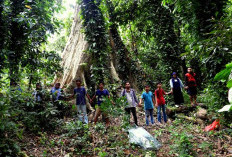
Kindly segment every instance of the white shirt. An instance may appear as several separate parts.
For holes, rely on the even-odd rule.
[[[129,92],[126,91],[125,93],[127,100],[127,102],[128,104],[126,108],[133,107],[134,107],[132,104],[132,97],[129,90]]]

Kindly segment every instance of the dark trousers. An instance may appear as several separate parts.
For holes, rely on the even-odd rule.
[[[135,124],[138,125],[137,121],[136,108],[135,107],[131,107],[129,108],[125,108],[126,113],[130,115],[128,116],[130,116],[131,111],[134,119]],[[130,119],[129,118],[129,120],[130,120]]]
[[[181,89],[182,88],[174,88],[173,91],[174,100],[176,105],[179,105],[184,103],[184,100],[183,95]]]

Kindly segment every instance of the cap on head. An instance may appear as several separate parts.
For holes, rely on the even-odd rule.
[[[177,73],[175,72],[173,72],[172,75],[177,75]]]

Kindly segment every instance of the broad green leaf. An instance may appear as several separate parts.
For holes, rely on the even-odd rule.
[[[231,72],[231,69],[229,68],[227,68],[223,70],[216,74],[216,77],[215,75],[214,80],[218,81],[221,80],[227,80]]]
[[[232,79],[227,82],[227,87],[230,88],[232,87]]]
[[[232,61],[230,64],[229,62],[226,66],[226,68],[231,68],[232,70]]]

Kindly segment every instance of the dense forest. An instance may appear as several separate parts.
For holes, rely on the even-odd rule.
[[[232,103],[232,0],[76,0],[0,0],[0,157],[31,156],[98,156],[102,157],[111,156],[179,156],[183,157],[208,156],[232,156],[232,107],[228,105]],[[135,128],[144,128],[153,138],[158,140],[162,147],[154,149],[147,149],[142,145],[131,142],[131,131]],[[178,85],[183,87],[180,91],[183,102],[177,103],[174,87],[174,75],[178,76]],[[81,111],[87,116],[87,122],[78,120]],[[191,90],[190,78],[194,77],[194,88],[197,92]],[[206,126],[218,123],[211,131],[206,131]],[[164,124],[159,122],[160,111],[162,107]],[[135,101],[137,105],[129,107],[136,111],[129,110],[127,105]],[[152,103],[152,112],[148,112],[150,108],[145,108],[148,103]],[[152,125],[147,124],[149,113],[151,118]],[[224,107],[228,109],[224,112],[217,112]],[[83,102],[87,110],[80,107]],[[134,113],[130,123],[130,112]],[[149,92],[152,100],[147,101]],[[165,120],[164,110],[166,110],[167,120]],[[163,104],[163,93],[166,103]],[[196,102],[192,101],[197,94]],[[83,93],[83,101],[79,96]],[[106,96],[103,101],[101,95]],[[102,116],[98,122],[98,115]]]

